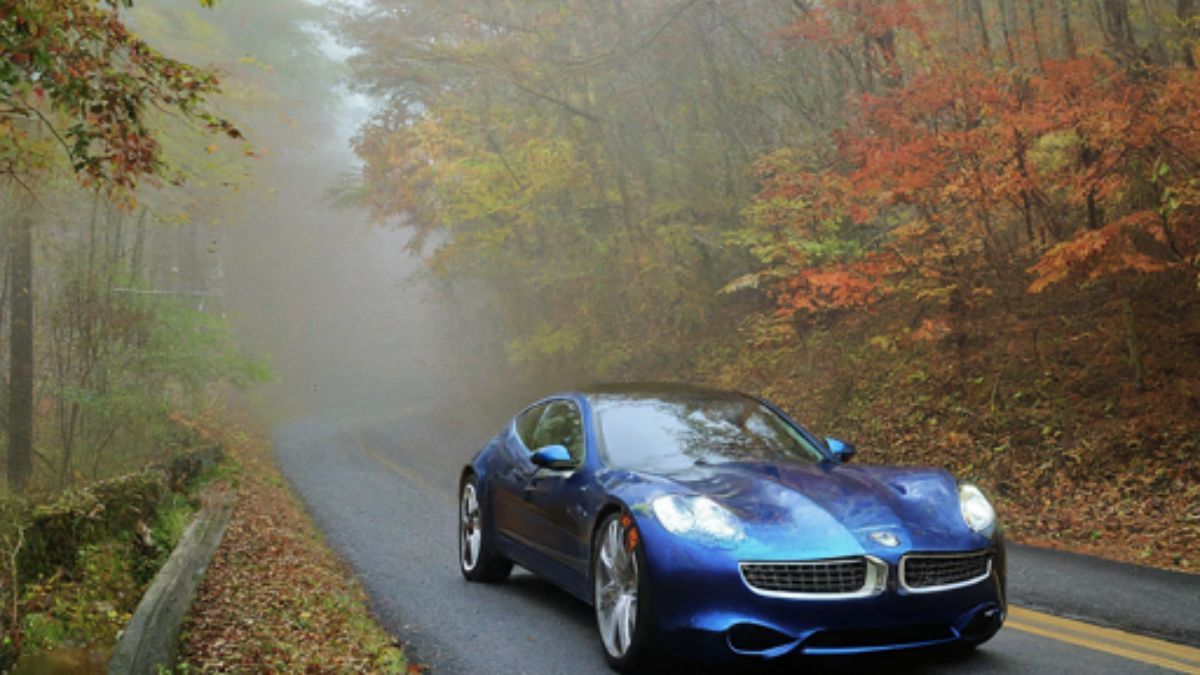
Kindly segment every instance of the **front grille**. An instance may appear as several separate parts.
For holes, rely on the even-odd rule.
[[[864,557],[843,559],[795,562],[758,562],[741,564],[742,574],[747,584],[756,590],[778,593],[813,594],[849,594],[862,592],[867,585],[868,563]]]
[[[905,556],[901,564],[901,583],[912,590],[935,590],[941,587],[967,584],[985,577],[990,573],[991,557],[989,552],[984,551],[967,554],[918,554]]]

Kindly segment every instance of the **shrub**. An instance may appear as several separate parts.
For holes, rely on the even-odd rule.
[[[75,573],[79,550],[83,547],[122,533],[134,533],[152,517],[166,490],[166,474],[157,468],[112,479],[84,488],[69,490],[53,503],[34,507],[26,531],[26,544],[20,553],[19,564],[23,581],[49,575],[59,570],[68,575]]]

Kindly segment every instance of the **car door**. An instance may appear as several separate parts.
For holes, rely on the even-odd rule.
[[[495,476],[493,483],[494,494],[493,505],[494,523],[498,531],[521,545],[528,545],[528,533],[533,529],[525,496],[525,487],[536,468],[530,459],[532,438],[540,419],[548,404],[541,403],[530,407],[515,417],[504,437],[505,462]]]
[[[570,469],[539,468],[527,477],[524,489],[524,499],[530,512],[528,538],[531,545],[539,552],[576,572],[586,570],[588,561],[586,526],[586,509],[584,505],[587,482],[584,473],[578,470],[583,464],[586,452],[583,422],[579,407],[572,401],[563,399],[550,402],[543,411],[530,440],[535,449],[551,445],[561,445],[567,448],[576,464]]]

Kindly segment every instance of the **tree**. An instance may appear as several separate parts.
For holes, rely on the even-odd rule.
[[[926,37],[954,21],[934,4],[905,22],[906,39],[932,55],[904,64],[904,82],[860,96],[849,113],[852,123],[838,134],[837,158],[814,171],[794,163],[795,152],[777,153],[757,165],[761,188],[748,212],[752,232],[788,230],[795,236],[774,238],[760,258],[770,266],[759,275],[776,280],[773,294],[783,316],[796,317],[866,307],[890,292],[903,292],[916,315],[940,312],[958,341],[965,340],[969,315],[986,299],[1019,286],[1037,294],[1056,284],[1114,279],[1127,317],[1138,275],[1194,269],[1200,249],[1195,186],[1200,149],[1200,82],[1181,67],[1153,65],[1137,50],[1126,2],[1105,2],[1098,37],[1111,49],[1082,56],[1069,44],[1063,58],[998,68],[988,52],[940,55]],[[790,33],[838,46],[859,40],[830,30],[831,25],[869,39],[883,28],[858,24],[864,16],[858,7],[829,5],[846,16],[803,17]],[[982,3],[975,2],[972,23],[983,25]],[[1137,380],[1142,381],[1140,358],[1134,357]],[[872,230],[866,247],[859,227]],[[1123,322],[1132,346],[1132,321]],[[1034,279],[1021,284],[1026,267]]]
[[[353,63],[363,88],[386,102],[357,138],[367,203],[379,218],[440,235],[431,259],[435,272],[447,278],[481,280],[497,294],[512,359],[545,367],[585,365],[587,377],[613,377],[676,364],[700,344],[724,345],[747,315],[770,306],[773,318],[804,334],[818,321],[862,318],[890,299],[892,312],[910,314],[913,336],[944,336],[961,354],[986,306],[1016,314],[1029,293],[1111,281],[1127,297],[1147,275],[1177,275],[1196,266],[1197,80],[1192,71],[1145,52],[1167,10],[1124,0],[1029,2],[1006,0],[887,2],[881,0],[667,1],[636,3],[408,1],[360,4],[343,19],[343,35],[360,50]],[[1192,29],[1182,20],[1178,29],[1162,31],[1163,51],[1186,44]],[[1174,14],[1194,18],[1193,2],[1180,2]]]
[[[21,187],[32,202],[37,200],[36,182],[47,172],[52,171],[57,157],[65,158],[82,185],[133,204],[132,190],[141,178],[162,174],[159,140],[147,121],[149,110],[168,110],[199,122],[207,129],[237,137],[239,133],[230,123],[205,111],[202,104],[219,87],[216,75],[163,56],[126,29],[119,9],[133,5],[131,0],[4,0],[0,11],[0,175]],[[9,482],[14,490],[24,490],[32,465],[33,395],[32,262],[32,221],[27,213],[19,218],[12,235],[11,300],[12,317],[9,440]]]
[[[9,280],[10,304],[10,358],[8,426],[8,470],[10,485],[16,490],[23,490],[32,470],[34,362],[33,299],[32,287],[33,273],[33,230],[32,213],[27,211],[18,215],[10,230],[9,243],[10,251]]]
[[[581,368],[616,373],[666,361],[686,347],[689,338],[736,304],[712,299],[743,262],[743,255],[724,244],[751,189],[745,166],[780,140],[831,123],[838,96],[823,85],[839,75],[798,68],[804,56],[769,48],[766,37],[784,15],[799,11],[789,2],[662,0],[641,3],[545,2],[497,4],[423,1],[367,3],[349,13],[342,24],[344,39],[363,49],[352,61],[362,88],[387,102],[359,135],[356,149],[365,161],[366,202],[378,218],[440,235],[432,269],[445,278],[480,281],[497,292],[511,358],[524,363],[547,359],[568,372]],[[870,54],[881,61],[887,53],[884,36]]]

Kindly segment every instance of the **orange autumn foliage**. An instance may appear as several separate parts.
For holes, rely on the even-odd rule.
[[[853,273],[853,266],[871,255],[889,251],[907,262],[890,284],[962,309],[971,302],[967,294],[1032,275],[1025,283],[1034,294],[1054,284],[1128,273],[1149,274],[1195,266],[1200,247],[1200,79],[1194,69],[1097,51],[1034,63],[998,64],[993,53],[933,47],[938,30],[952,22],[950,3],[879,3],[846,0],[810,10],[781,35],[799,44],[819,43],[835,54],[861,43],[865,67],[883,81],[862,80],[864,90],[848,102],[851,123],[833,134],[834,159],[816,168],[768,162],[756,166],[760,182],[756,225],[790,228],[795,236],[779,240],[794,250],[781,253],[779,308],[785,315],[864,306],[880,294],[884,278]],[[814,221],[852,241],[841,259],[800,254],[814,230]],[[889,45],[886,58],[880,58],[882,39]]]

